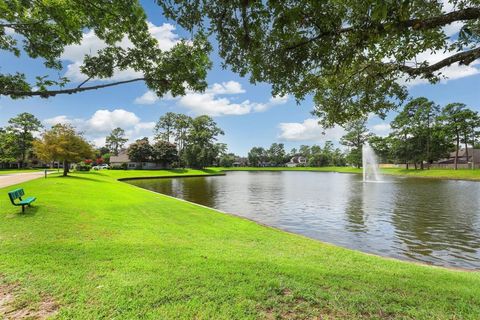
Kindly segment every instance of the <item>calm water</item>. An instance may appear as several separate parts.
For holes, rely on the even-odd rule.
[[[312,172],[230,172],[225,176],[186,178],[134,180],[129,182],[144,188],[243,216],[262,223],[334,244],[375,254],[445,266],[480,269],[480,183],[476,182],[387,177],[383,183],[362,183],[361,175]]]

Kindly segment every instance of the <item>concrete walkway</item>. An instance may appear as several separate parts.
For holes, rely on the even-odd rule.
[[[0,175],[0,188],[2,188],[17,184],[38,178],[45,176],[43,171],[37,171],[39,172],[24,173],[20,173],[4,174]]]

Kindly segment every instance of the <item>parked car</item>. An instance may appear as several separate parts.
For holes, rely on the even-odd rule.
[[[108,169],[109,167],[109,165],[107,164],[103,164],[95,166],[94,165],[93,169],[96,170]]]

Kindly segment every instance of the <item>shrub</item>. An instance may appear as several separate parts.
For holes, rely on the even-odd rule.
[[[84,162],[79,162],[81,163],[76,164],[75,169],[77,171],[90,171],[92,167],[91,165]]]
[[[127,170],[128,166],[128,164],[127,163],[123,163],[120,165],[113,165],[109,167],[109,169],[114,170]]]

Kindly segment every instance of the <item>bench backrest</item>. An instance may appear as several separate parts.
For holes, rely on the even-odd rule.
[[[16,189],[9,192],[8,193],[10,200],[13,204],[16,199],[21,199],[22,196],[24,196],[24,190],[21,188],[17,189]]]

